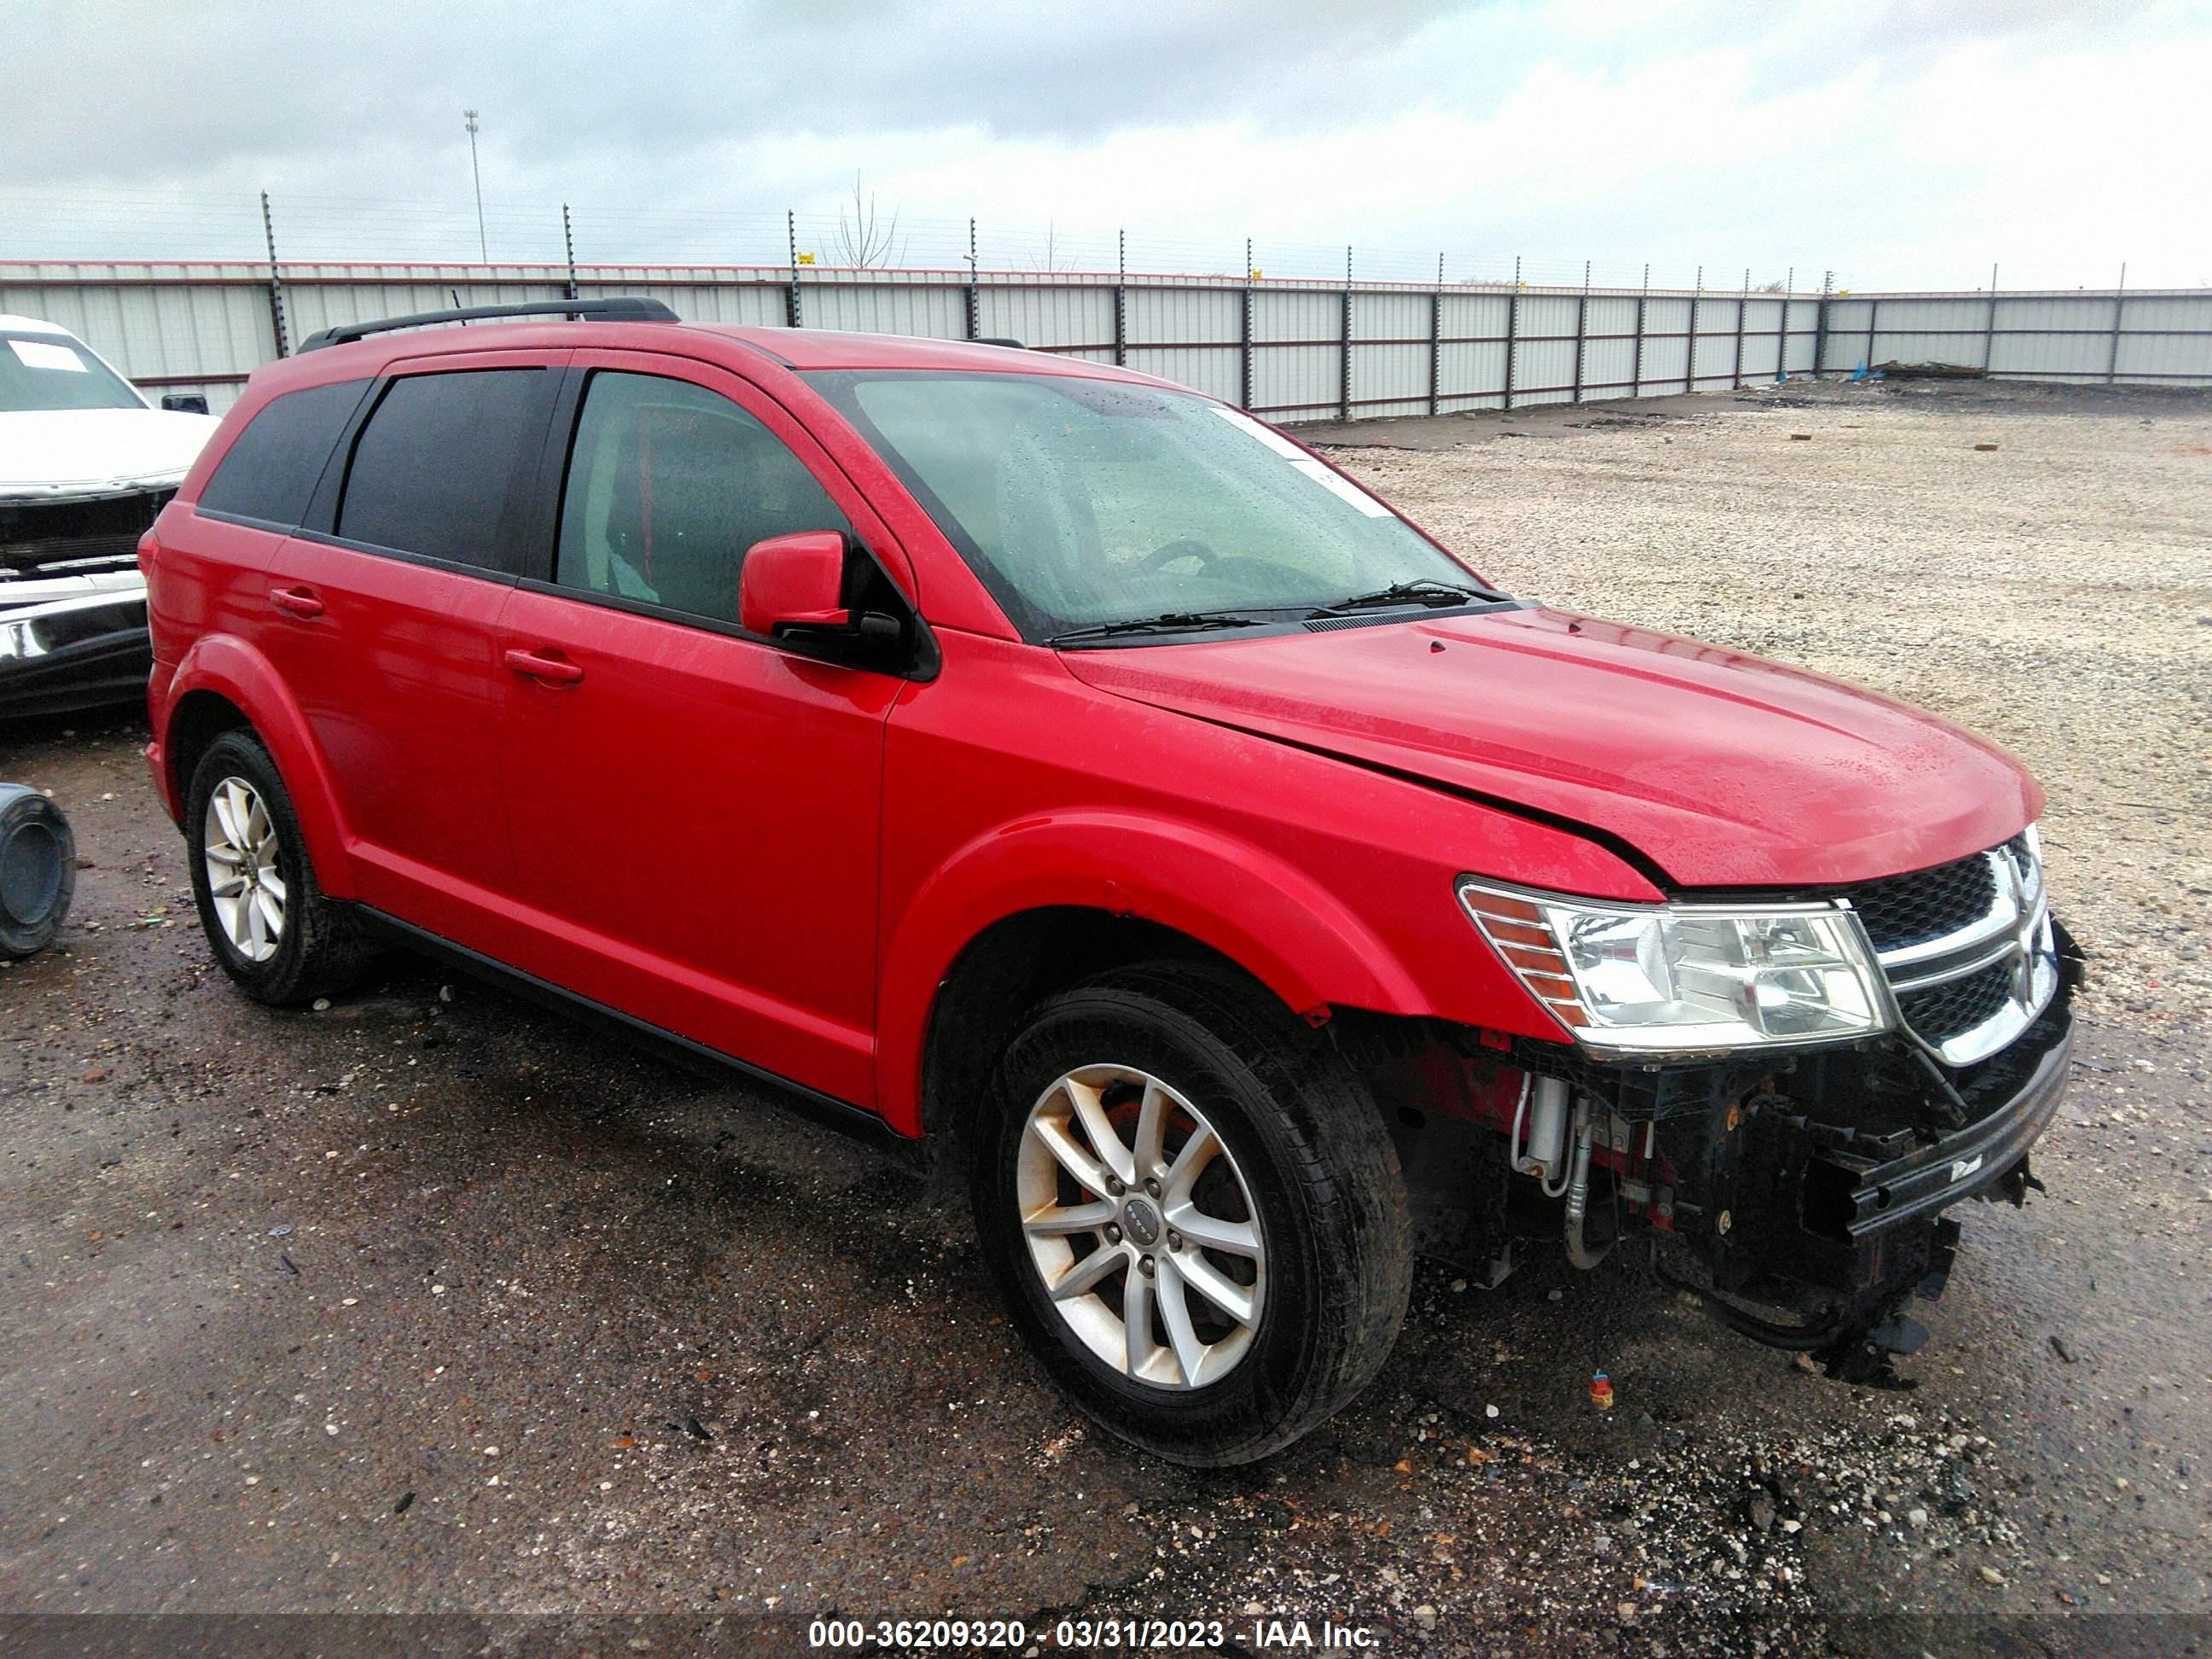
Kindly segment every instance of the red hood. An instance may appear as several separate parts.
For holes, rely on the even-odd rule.
[[[1063,653],[1068,669],[1089,684],[1157,706],[1405,773],[1593,827],[1631,844],[1684,887],[1796,886],[1851,882],[1930,866],[2005,842],[2040,812],[2043,795],[2023,766],[1991,744],[1887,697],[1801,670],[1658,632],[1546,610],[1531,609],[1295,635]]]

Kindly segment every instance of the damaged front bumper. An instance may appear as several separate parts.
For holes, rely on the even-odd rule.
[[[2067,941],[2057,991],[2008,1047],[1967,1066],[1946,1066],[1901,1034],[1790,1057],[1656,1066],[1605,1063],[1564,1045],[1450,1032],[1450,1057],[1401,1050],[1369,1066],[1380,1098],[1399,1108],[1401,1151],[1423,1249],[1456,1262],[1483,1284],[1499,1283],[1534,1241],[1563,1241],[1571,1262],[1587,1267],[1633,1240],[1659,1279],[1741,1335],[1819,1358],[1833,1375],[1873,1382],[1888,1377],[1891,1356],[1913,1352],[1927,1334],[1905,1311],[1913,1299],[1941,1294],[1961,1233],[1951,1208],[1968,1198],[2021,1200],[2035,1188],[2029,1151],[2053,1117],[2070,1074],[2072,993],[2080,965]]]

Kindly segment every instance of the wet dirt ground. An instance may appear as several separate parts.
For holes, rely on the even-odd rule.
[[[179,839],[150,796],[129,714],[0,732],[0,775],[49,788],[73,816],[85,868],[62,947],[0,975],[0,1652],[804,1652],[815,1618],[1020,1620],[1028,1641],[1127,1649],[1121,1619],[1200,1620],[1187,1651],[1318,1652],[1326,1623],[1392,1653],[2181,1653],[2212,1642],[2212,1283],[2200,1261],[2212,1210],[2212,1038],[2189,1019],[2083,1024],[2071,1094],[2036,1158],[2050,1192],[2024,1210],[1969,1206],[1965,1249],[1905,1393],[1849,1390],[1716,1328],[1625,1259],[1586,1276],[1543,1259],[1488,1293],[1427,1269],[1397,1353],[1370,1392],[1322,1432],[1253,1469],[1193,1474],[1086,1431],[1004,1325],[959,1209],[937,1206],[908,1162],[405,958],[327,1010],[275,1013],[245,1001],[213,967],[191,915]],[[1587,1383],[1602,1367],[1618,1404],[1599,1412]]]

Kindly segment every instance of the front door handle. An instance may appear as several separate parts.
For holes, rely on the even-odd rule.
[[[321,616],[325,609],[321,601],[312,591],[303,588],[278,588],[270,590],[268,598],[274,607],[299,618],[309,619]]]
[[[581,680],[584,670],[564,659],[522,649],[507,649],[503,656],[507,666],[514,672],[550,684],[573,684]]]

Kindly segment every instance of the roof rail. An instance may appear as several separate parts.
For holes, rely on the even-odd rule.
[[[463,323],[480,319],[555,315],[607,321],[678,322],[682,319],[663,301],[649,298],[618,297],[604,299],[552,301],[442,310],[331,326],[309,336],[298,349],[302,353],[363,338],[371,334],[447,323]]]

